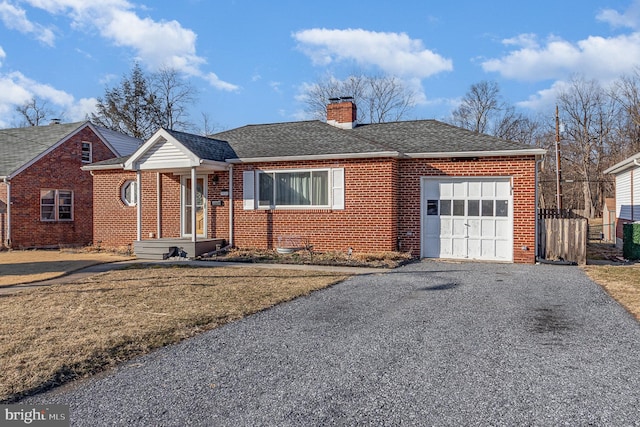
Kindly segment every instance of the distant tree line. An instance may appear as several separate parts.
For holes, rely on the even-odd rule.
[[[640,69],[621,77],[606,90],[597,80],[588,79],[580,75],[574,75],[559,93],[557,99],[561,127],[559,147],[562,182],[562,192],[563,207],[580,211],[583,215],[591,218],[601,214],[605,198],[614,196],[613,177],[602,173],[610,166],[640,151]],[[459,106],[451,113],[450,123],[478,132],[547,149],[548,153],[543,163],[540,178],[540,207],[556,208],[556,164],[555,147],[556,143],[555,110],[543,116],[530,117],[518,111],[501,97],[498,84],[490,81],[483,81],[472,85]]]
[[[613,178],[602,173],[608,167],[640,151],[640,67],[633,72],[622,76],[606,89],[599,81],[575,74],[559,93],[556,100],[562,125],[560,142],[563,207],[581,211],[585,216],[592,217],[601,214],[605,198],[613,196]],[[196,127],[190,120],[188,109],[197,98],[197,90],[174,69],[164,68],[155,73],[147,74],[136,63],[130,73],[123,76],[118,84],[105,90],[104,96],[97,99],[96,112],[89,117],[95,124],[146,140],[159,128],[193,131]],[[472,84],[446,122],[477,132],[549,150],[541,167],[539,195],[540,207],[556,208],[555,109],[547,114],[535,116],[525,114],[502,97],[498,83],[490,80]],[[407,119],[416,104],[416,93],[397,77],[356,74],[342,81],[327,75],[305,89],[302,98],[307,114],[316,119],[325,120],[328,99],[346,96],[353,97],[358,109],[358,123],[380,123]],[[54,114],[46,103],[34,98],[16,109],[25,127],[44,124]],[[214,127],[206,114],[202,114],[201,134],[213,134]]]

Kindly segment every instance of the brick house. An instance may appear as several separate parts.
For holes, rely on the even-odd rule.
[[[623,242],[623,228],[624,224],[640,221],[640,152],[606,169],[603,173],[614,175],[615,179],[615,214],[613,215],[615,223],[615,238],[616,246],[622,248]],[[606,214],[610,217],[612,215]]]
[[[123,155],[130,155],[138,146],[140,141],[110,130],[97,127],[88,122],[64,124],[54,123],[49,125],[0,130],[0,245],[12,248],[58,247],[62,245],[82,245],[91,244],[93,237],[93,181],[90,173],[80,169],[85,165]]]
[[[315,121],[250,125],[204,137],[161,129],[129,157],[85,166],[94,176],[94,240],[108,247],[132,244],[138,257],[168,256],[171,248],[179,247],[192,257],[225,243],[242,248],[286,248],[309,242],[317,251],[409,251],[417,257],[474,259],[535,263],[536,231],[536,162],[546,151],[472,132],[433,120],[423,120],[361,125],[356,123],[356,106],[350,101],[329,103],[327,122]]]

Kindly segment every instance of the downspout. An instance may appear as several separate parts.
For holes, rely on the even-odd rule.
[[[5,176],[2,181],[7,185],[7,191],[6,214],[7,218],[6,223],[6,243],[7,247],[11,247],[11,185],[9,177]]]
[[[234,226],[233,216],[233,165],[229,165],[228,173],[229,175],[229,240],[228,244],[230,247],[234,247],[233,240],[233,224]]]
[[[539,211],[538,213],[539,207],[538,203],[539,197],[538,181],[539,171],[539,166],[544,160],[544,156],[539,157],[541,158],[535,161],[535,189],[534,193],[535,201],[535,225],[534,229],[535,234],[534,238],[535,252],[535,260],[537,261],[540,256],[539,251]]]

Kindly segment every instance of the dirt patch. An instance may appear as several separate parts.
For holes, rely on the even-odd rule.
[[[101,251],[79,250],[13,250],[0,252],[0,287],[51,279],[62,276],[70,272],[96,264],[120,261],[132,259],[132,257],[111,252]]]
[[[361,253],[356,252],[350,253],[337,251],[323,252],[318,252],[311,250],[299,250],[292,253],[280,253],[276,250],[238,249],[234,249],[210,256],[205,256],[198,258],[204,260],[238,262],[255,263],[272,263],[306,265],[325,265],[374,268],[395,268],[415,260],[410,254],[399,252],[383,252]]]

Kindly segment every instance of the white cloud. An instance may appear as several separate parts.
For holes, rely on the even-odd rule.
[[[95,111],[96,100],[94,98],[75,100],[72,95],[48,85],[37,82],[31,79],[19,72],[13,72],[5,74],[0,74],[0,117],[10,117],[17,107],[35,98],[41,101],[46,101],[53,109],[64,113],[65,119],[72,121],[84,120],[88,113]],[[0,120],[0,127],[12,126],[10,122]]]
[[[625,27],[633,29],[640,29],[640,0],[634,0],[625,12],[621,13],[612,9],[606,9],[601,11],[596,17],[597,20],[608,23],[614,27]]]
[[[6,53],[5,52],[0,45],[0,68],[2,65],[2,60],[6,57]]]
[[[613,78],[630,71],[637,65],[640,57],[640,32],[608,38],[597,36],[591,36],[575,43],[555,38],[550,38],[545,45],[540,46],[532,42],[529,34],[521,39],[529,42],[527,46],[511,52],[505,56],[484,61],[482,66],[485,72],[497,72],[504,77],[518,80],[539,81],[550,79],[566,78],[570,73],[581,73],[589,78],[606,79]],[[514,45],[513,38],[502,42],[508,45]]]
[[[531,95],[527,100],[516,103],[517,107],[527,108],[536,111],[553,111],[554,106],[557,104],[557,100],[560,93],[568,89],[568,83],[563,80],[558,80],[551,85],[551,87],[539,91],[535,94]]]
[[[133,49],[138,60],[152,70],[156,70],[162,67],[171,67],[188,75],[202,78],[218,89],[229,91],[238,90],[237,86],[222,80],[213,73],[208,73],[202,70],[207,60],[196,53],[196,33],[184,27],[177,21],[156,21],[150,18],[138,16],[132,3],[125,0],[105,0],[97,1],[75,0],[24,0],[30,5],[56,15],[67,15],[72,21],[72,27],[89,31],[96,29],[101,36],[118,46]]]
[[[218,89],[228,91],[235,91],[240,89],[240,87],[236,85],[220,80],[216,74],[212,72],[205,74],[201,75],[201,77],[208,81],[212,86]]]
[[[334,30],[317,28],[300,31],[292,34],[293,38],[298,42],[299,49],[311,59],[315,65],[327,65],[333,62],[348,61],[354,61],[362,66],[375,66],[387,73],[403,77],[424,78],[445,71],[449,71],[453,69],[452,61],[432,51],[425,48],[422,41],[418,39],[411,39],[406,33],[392,33],[376,32],[358,29]]]
[[[55,36],[52,30],[41,25],[30,21],[26,15],[26,11],[6,1],[2,1],[0,4],[0,19],[7,28],[15,30],[25,34],[30,34],[34,35],[36,39],[50,46],[54,45]]]

